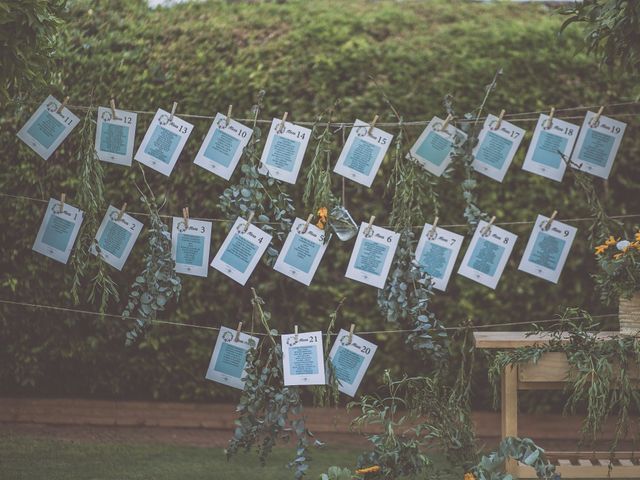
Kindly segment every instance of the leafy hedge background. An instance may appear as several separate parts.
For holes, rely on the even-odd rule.
[[[499,66],[505,71],[488,103],[488,111],[525,112],[629,100],[638,79],[598,70],[596,61],[582,53],[580,33],[571,29],[558,37],[562,18],[542,5],[479,4],[462,1],[400,2],[325,2],[247,3],[210,1],[150,11],[141,1],[72,2],[57,71],[48,88],[33,94],[26,104],[9,104],[0,111],[1,192],[47,199],[64,191],[72,205],[78,184],[75,155],[78,138],[72,134],[46,163],[17,139],[16,132],[48,92],[78,105],[106,105],[114,95],[120,108],[153,111],[179,101],[178,112],[212,115],[233,103],[235,115],[247,117],[258,90],[267,90],[262,118],[269,119],[288,110],[291,121],[312,120],[337,99],[342,100],[335,118],[346,121],[381,114],[381,121],[394,121],[375,82],[380,85],[407,121],[444,116],[443,96],[452,93],[459,113],[475,109]],[[206,400],[230,400],[238,398],[235,390],[204,380],[216,332],[157,325],[137,348],[124,348],[124,335],[130,326],[123,320],[1,305],[0,316],[0,392],[12,394]],[[273,314],[273,327],[287,332],[297,323],[301,329],[323,329],[340,298],[348,297],[338,321],[343,328],[355,322],[359,331],[390,328],[376,308],[376,289],[343,278],[353,242],[333,240],[310,288],[303,286],[260,264],[244,289],[211,268],[207,279],[184,276],[182,298],[161,315],[161,319],[207,326],[250,324],[250,286],[256,288]],[[573,305],[598,313],[615,311],[615,306],[601,306],[589,275],[596,267],[586,238],[588,223],[582,223],[559,285],[553,285],[516,270],[531,228],[530,224],[508,227],[520,237],[504,275],[494,292],[454,273],[446,293],[437,292],[432,309],[447,326],[457,326],[470,317],[475,324],[546,319]],[[44,211],[44,204],[2,197],[0,203],[2,223],[0,291],[3,299],[71,307],[71,269],[30,251]],[[502,185],[479,175],[479,205],[502,221],[530,221],[557,208],[562,218],[590,216],[584,200],[568,173],[561,184],[520,170],[535,122],[528,122],[529,132]],[[162,213],[178,215],[187,204],[192,217],[222,217],[216,203],[227,183],[191,163],[209,126],[209,120],[191,120],[196,126],[170,179],[147,169],[155,194],[169,197]],[[640,172],[637,118],[631,121],[609,181],[596,181],[611,214],[637,213]],[[384,368],[411,374],[431,368],[418,362],[400,335],[381,334],[372,339],[380,345],[360,391],[374,389]],[[391,198],[383,189],[392,166],[388,157],[370,190],[347,181],[346,205],[357,222],[375,214],[380,225],[387,223]],[[139,169],[106,165],[106,200],[117,207],[126,201],[131,212],[143,211],[133,182],[140,179]],[[440,180],[441,224],[464,224],[460,177]],[[122,273],[112,271],[121,291],[121,302],[108,310],[119,315],[146,248],[142,235]],[[307,217],[300,199],[313,144],[309,146],[298,184],[290,188],[300,217]],[[478,367],[474,382],[475,404],[487,405],[486,371]],[[229,224],[214,223],[212,252],[220,246]],[[141,114],[138,121],[136,149],[152,117]],[[420,134],[420,127],[410,127],[410,143]],[[334,192],[340,195],[341,179],[334,175]],[[432,221],[433,211],[427,210],[423,220]],[[343,134],[336,133],[336,151]],[[95,305],[79,307],[95,311]]]

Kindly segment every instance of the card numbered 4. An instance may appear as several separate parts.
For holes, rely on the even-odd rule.
[[[453,151],[457,142],[462,142],[468,137],[464,132],[449,124],[443,130],[444,121],[438,117],[433,117],[425,129],[410,150],[407,157],[415,160],[426,170],[436,176],[441,176],[446,170],[451,163]]]
[[[209,256],[212,226],[211,222],[189,219],[186,220],[181,217],[173,217],[172,232],[172,257],[175,262],[175,271],[179,273],[203,277],[207,277],[208,273]]]
[[[83,220],[83,212],[77,208],[65,203],[62,207],[60,200],[50,199],[47,206],[46,212],[38,232],[32,249],[37,252],[61,263],[66,264]]]
[[[474,158],[472,165],[475,170],[501,183],[514,157],[523,138],[526,131],[505,120],[500,120],[499,128],[495,128],[499,119],[495,115],[489,114],[484,123],[483,128],[478,137],[478,143],[473,151]]]
[[[95,255],[99,255],[104,261],[118,270],[122,269],[143,227],[142,223],[124,212],[120,216],[120,210],[114,206],[110,205],[96,234],[95,241],[90,248],[91,253]]]
[[[132,112],[104,107],[98,107],[98,114],[96,130],[95,148],[99,160],[106,162],[127,166],[131,166],[132,162],[135,137],[135,132],[137,121],[137,114]]]
[[[589,111],[586,115],[573,153],[571,165],[575,168],[605,179],[609,177],[615,158],[626,129],[626,123],[601,115],[596,121],[597,113]]]
[[[431,278],[433,287],[441,291],[445,291],[453,269],[464,238],[463,236],[441,228],[434,229],[432,224],[426,223],[423,229],[416,249],[415,256],[417,262],[428,274]]]
[[[377,349],[376,345],[354,334],[350,337],[349,331],[342,329],[339,332],[330,352],[329,357],[334,370],[335,375],[338,381],[338,387],[339,391],[348,395],[354,397],[359,386],[364,376]]]
[[[363,222],[360,226],[359,230],[346,273],[346,277],[381,289],[384,287],[397,246],[400,235],[390,230]]]
[[[281,342],[283,353],[283,360],[284,382],[284,386],[297,385],[323,385],[326,383],[325,374],[322,335],[320,331],[294,334],[285,334],[281,335]]]
[[[257,346],[259,341],[257,337],[222,326],[217,339],[205,377],[207,379],[239,389],[243,390],[245,385],[246,359],[248,350]]]
[[[283,123],[281,119],[273,118],[268,137],[260,160],[259,173],[263,174],[284,182],[292,184],[296,183],[297,178],[311,134],[311,130],[288,122]]]

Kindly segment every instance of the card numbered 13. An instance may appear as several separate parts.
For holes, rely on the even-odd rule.
[[[110,205],[96,234],[95,241],[92,245],[90,250],[92,254],[100,256],[104,261],[118,270],[122,269],[143,227],[142,223],[124,212],[120,216],[120,210],[114,206]]]
[[[288,122],[283,123],[281,119],[273,118],[268,137],[260,160],[259,173],[263,174],[284,182],[292,184],[296,183],[297,178],[311,134],[311,130]]]
[[[283,360],[284,382],[284,386],[297,385],[324,385],[326,382],[325,375],[322,336],[321,330],[312,332],[293,334],[285,334],[281,335],[281,342],[283,353]]]
[[[416,250],[415,257],[417,262],[428,274],[431,278],[433,287],[441,291],[445,291],[452,272],[464,238],[463,236],[441,228],[434,229],[432,224],[426,223],[422,231]]]
[[[396,250],[400,235],[390,230],[363,222],[360,227],[347,269],[346,277],[381,289],[385,284],[392,261]]]
[[[208,273],[209,256],[212,226],[211,222],[189,219],[186,220],[181,217],[173,217],[172,234],[172,257],[175,262],[175,270],[179,273],[203,277],[207,277]]]
[[[338,334],[329,355],[338,383],[338,390],[348,395],[354,397],[359,386],[364,376],[377,349],[376,345],[354,334],[350,337],[349,332],[341,328]]]
[[[38,232],[33,246],[33,250],[54,260],[66,264],[83,220],[83,212],[77,208],[65,203],[61,208],[60,200],[50,199],[42,222]]]
[[[220,383],[239,389],[244,389],[245,382],[246,360],[247,353],[249,349],[258,345],[259,338],[222,326],[219,333],[205,378]]]
[[[96,130],[95,148],[99,160],[106,162],[127,166],[131,166],[132,162],[135,137],[135,132],[138,114],[122,110],[103,107],[98,107],[98,116]]]
[[[449,124],[443,130],[444,121],[438,117],[433,117],[425,129],[410,150],[407,157],[415,160],[426,170],[436,176],[441,176],[452,162],[452,155],[456,142],[465,140],[467,136],[465,133]]]
[[[502,182],[524,136],[526,131],[505,120],[500,120],[499,128],[495,128],[499,119],[494,115],[489,114],[486,119],[478,138],[478,143],[474,149],[473,154],[474,158],[472,165],[475,170],[499,182]]]

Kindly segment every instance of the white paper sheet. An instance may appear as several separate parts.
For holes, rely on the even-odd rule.
[[[456,261],[459,252],[463,242],[464,238],[463,236],[439,227],[433,232],[432,224],[426,223],[422,231],[416,250],[415,256],[416,260],[426,271],[430,276],[432,281],[433,287],[441,291],[445,291]]]
[[[65,203],[62,212],[60,209],[60,201],[55,199],[51,198],[47,206],[44,217],[38,232],[33,246],[33,250],[57,261],[66,264],[76,239],[83,220],[83,212],[77,208]]]
[[[330,352],[329,357],[334,369],[335,374],[338,380],[338,390],[348,395],[354,397],[361,382],[377,349],[376,345],[354,334],[350,344],[348,331],[341,329],[339,332]]]
[[[445,130],[441,130],[444,120],[434,116],[408,153],[407,158],[413,158],[427,171],[439,177],[443,174],[451,163],[452,159],[452,155],[456,142],[462,142],[466,139],[467,135],[462,131],[449,124]]]
[[[135,137],[135,132],[137,121],[137,115],[136,113],[115,109],[116,117],[114,118],[111,108],[103,107],[98,107],[98,116],[97,121],[95,147],[98,158],[102,161],[127,166],[131,166],[132,162]]]
[[[242,332],[237,336],[237,331],[226,327],[222,326],[219,333],[205,378],[220,383],[243,390],[245,385],[246,361],[247,351],[253,346],[257,346],[259,341],[258,337],[255,337]]]
[[[110,205],[96,234],[95,241],[90,248],[91,254],[98,255],[98,247],[100,257],[107,263],[121,271],[143,227],[143,224],[125,212],[120,220],[118,220],[119,209]]]
[[[626,123],[601,115],[597,123],[593,122],[596,113],[588,111],[583,122],[572,156],[572,167],[605,179],[609,176],[614,161],[626,129]]]
[[[207,277],[208,273],[209,253],[211,240],[212,222],[189,219],[186,226],[183,217],[173,217],[172,232],[172,258],[176,261],[175,271],[179,273],[203,277]]]
[[[346,277],[379,288],[384,287],[400,236],[398,233],[373,225],[369,229],[367,221],[360,224],[359,230],[346,273]]]
[[[474,160],[472,165],[475,170],[497,181],[502,182],[508,169],[511,164],[521,142],[524,137],[525,130],[503,119],[500,124],[500,129],[494,129],[498,118],[494,115],[489,114],[485,120],[483,128],[478,137],[478,143],[473,151]]]
[[[273,118],[269,134],[260,161],[260,165],[258,169],[260,173],[291,184],[295,184],[311,134],[311,130],[285,121],[284,130],[281,119]]]
[[[325,374],[322,335],[322,331],[315,331],[306,333],[292,334],[285,334],[281,336],[283,356],[284,386],[297,385],[323,385],[326,383]]]

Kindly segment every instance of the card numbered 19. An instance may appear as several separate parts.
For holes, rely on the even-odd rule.
[[[426,223],[423,229],[416,249],[415,256],[417,262],[428,274],[431,278],[433,287],[441,291],[445,291],[464,238],[463,236],[441,228],[434,229],[432,224]]]
[[[158,109],[135,155],[135,159],[139,162],[161,173],[166,176],[170,175],[187,140],[193,128],[193,125],[162,109]]]
[[[98,115],[96,131],[95,147],[99,160],[120,165],[131,166],[132,162],[135,137],[135,132],[137,121],[137,114],[132,112],[104,107],[98,107]]]
[[[393,139],[392,135],[376,127],[372,128],[367,123],[360,120],[356,120],[334,168],[334,172],[367,187],[371,186],[389,147]]]
[[[260,259],[266,250],[271,241],[272,236],[252,224],[248,224],[246,220],[240,217],[235,222],[222,245],[216,254],[211,264],[212,267],[231,278],[242,285],[245,285]]]
[[[288,122],[283,123],[281,119],[273,118],[268,137],[260,160],[259,173],[263,174],[287,183],[295,184],[311,134],[311,130]]]
[[[524,136],[526,131],[505,120],[501,120],[499,124],[499,128],[496,128],[499,119],[494,115],[489,114],[484,123],[483,128],[478,137],[478,143],[473,151],[474,158],[472,165],[475,170],[499,182],[502,182]]]
[[[239,389],[244,389],[245,382],[246,360],[247,353],[249,349],[258,345],[259,338],[222,326],[219,333],[205,378],[220,383]]]
[[[449,166],[452,160],[452,155],[456,142],[461,142],[465,140],[467,136],[465,133],[449,124],[443,130],[444,121],[438,117],[433,117],[425,129],[410,150],[407,157],[415,160],[426,170],[436,176],[441,176]]]
[[[83,212],[77,208],[65,203],[62,207],[60,200],[50,199],[42,222],[38,232],[33,246],[33,250],[64,264],[66,264],[83,220]]]
[[[360,226],[359,230],[346,273],[346,277],[381,289],[384,287],[400,236],[401,235],[390,230],[363,222]]]
[[[319,330],[314,332],[291,334],[285,334],[281,335],[281,342],[283,353],[283,360],[284,382],[284,386],[297,385],[324,385],[326,382],[325,376],[322,334]]]
[[[212,226],[211,222],[188,219],[186,220],[181,217],[173,217],[172,232],[172,257],[175,262],[175,271],[179,273],[203,277],[207,277],[208,273],[209,256]]]
[[[518,269],[553,283],[557,283],[564,266],[577,231],[575,227],[553,220],[549,225],[549,218],[539,214],[519,266]]]
[[[376,345],[354,334],[351,339],[348,331],[341,329],[339,332],[330,352],[329,357],[338,381],[338,390],[348,395],[354,397],[359,386],[364,376],[377,349]]]
[[[503,229],[493,225],[488,228],[489,224],[485,221],[480,221],[458,271],[459,274],[495,290],[513,249],[517,236]]]
[[[96,234],[95,241],[90,248],[91,253],[95,255],[99,255],[104,261],[118,270],[122,269],[143,227],[142,223],[124,212],[120,216],[120,210],[114,206],[110,205]]]
[[[614,161],[626,128],[626,123],[601,115],[596,121],[597,113],[589,111],[586,115],[573,153],[571,165],[575,168],[605,179],[609,176]]]
[[[65,107],[58,113],[62,104],[57,99],[50,95],[44,101],[17,134],[20,139],[45,160],[47,160],[51,155],[60,145],[78,123],[80,119]]]

